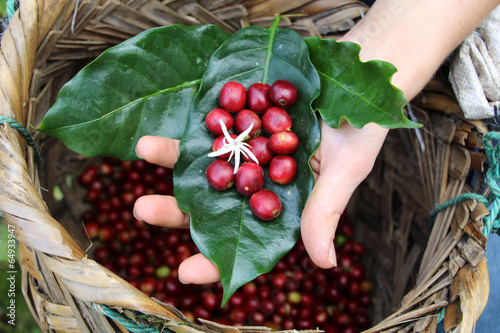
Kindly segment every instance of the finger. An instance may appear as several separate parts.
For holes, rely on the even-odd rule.
[[[346,206],[349,199],[356,187],[354,184],[347,184],[333,174],[325,173],[319,176],[316,183],[304,208],[301,223],[301,232],[304,245],[310,257],[315,264],[322,268],[330,268],[337,265],[335,249],[333,243],[334,238],[339,219]],[[342,188],[342,190],[336,191],[331,190]]]
[[[217,267],[213,263],[200,253],[199,253],[192,256],[185,260],[179,265],[178,272],[179,279],[182,283],[187,284],[205,284],[212,283],[216,282],[220,280],[220,276]]]
[[[170,168],[174,166],[177,161],[179,152],[179,140],[176,140],[162,137],[152,136],[144,136],[139,139],[136,148],[136,152],[137,156],[151,163]]]
[[[316,181],[319,175],[320,165],[321,167],[320,158],[320,150],[318,149],[313,155],[309,162],[310,166],[314,176],[314,180]]]
[[[153,225],[175,228],[189,228],[189,215],[184,213],[179,209],[175,197],[159,195],[145,195],[137,199],[134,205],[133,213],[136,218]]]
[[[319,176],[304,208],[301,223],[301,233],[307,252],[315,264],[323,268],[330,268],[337,265],[336,255],[333,241],[338,222],[354,191],[370,172],[387,133],[387,130],[375,125],[366,125],[361,131],[345,124],[335,131],[323,124],[322,131],[323,135],[320,154]]]

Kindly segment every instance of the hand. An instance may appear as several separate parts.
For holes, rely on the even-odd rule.
[[[388,130],[374,124],[365,125],[362,129],[357,129],[345,122],[337,129],[333,129],[321,121],[322,137],[320,146],[310,161],[311,166],[316,178],[315,184],[303,211],[301,222],[301,235],[308,254],[315,264],[322,268],[330,268],[337,265],[335,250],[333,242],[339,219],[355,190],[370,172],[387,134]]]
[[[153,225],[162,226],[173,228],[189,228],[190,223],[188,214],[182,212],[177,205],[176,197],[159,195],[147,195],[141,197],[135,202],[134,209],[134,216],[138,219]],[[140,138],[136,147],[136,154],[140,157],[151,163],[170,168],[173,168],[177,160],[179,152],[179,140],[175,140],[161,137],[149,136],[145,136]],[[181,263],[178,270],[178,274],[179,280],[183,283],[188,283],[203,284],[215,282],[220,280],[219,272],[215,265],[201,254],[196,254]]]
[[[307,202],[302,216],[301,227],[302,237],[306,248],[311,258],[319,267],[328,268],[336,265],[336,256],[332,245],[339,218],[354,191],[370,172],[388,131],[375,124],[366,125],[363,129],[356,129],[346,123],[342,124],[338,129],[332,129],[322,121],[322,142],[311,160],[311,166],[316,179],[315,185]],[[180,211],[175,198],[170,196],[150,195],[139,198],[136,202],[134,208],[134,215],[139,219],[151,224],[175,228],[189,228],[189,215]],[[139,140],[136,149],[138,156],[151,163],[167,167],[173,167],[177,160],[179,148],[179,141],[160,137],[145,136]],[[218,281],[220,277],[216,266],[201,254],[196,254],[183,262],[179,268],[179,279],[184,283],[204,284]]]

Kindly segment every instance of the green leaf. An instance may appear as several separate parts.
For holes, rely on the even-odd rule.
[[[180,139],[186,126],[188,113],[191,103],[197,91],[210,57],[229,35],[214,25],[191,27],[173,25],[148,30],[118,45],[107,50],[83,69],[60,90],[56,102],[48,112],[37,130],[57,138],[74,151],[87,156],[114,156],[124,160],[138,159],[134,151],[138,139],[146,134]]]
[[[224,290],[223,305],[238,288],[259,275],[270,271],[279,259],[291,249],[298,239],[301,213],[313,185],[314,179],[308,161],[319,145],[320,137],[319,124],[310,104],[320,91],[318,74],[310,62],[307,46],[298,34],[290,30],[276,29],[277,22],[270,29],[251,27],[240,30],[227,40],[213,55],[203,78],[200,90],[193,102],[186,131],[181,141],[179,159],[174,169],[174,189],[179,207],[191,215],[191,235],[200,251],[218,267]],[[249,198],[239,194],[234,187],[224,191],[217,191],[210,187],[206,179],[205,170],[215,159],[207,157],[215,137],[206,128],[204,121],[207,113],[218,106],[218,95],[221,88],[228,81],[238,81],[248,88],[252,83],[261,82],[270,84],[279,79],[289,80],[296,85],[299,95],[296,103],[288,110],[293,120],[292,130],[298,135],[300,142],[299,150],[293,155],[299,165],[296,179],[287,185],[277,185],[270,180],[265,166],[265,188],[274,192],[281,198],[283,207],[281,215],[273,221],[263,222],[253,215],[249,206]]]
[[[406,103],[406,99],[402,91],[392,85],[390,81],[392,76],[397,70],[392,64],[378,60],[373,60],[366,62],[361,62],[359,55],[361,49],[359,45],[351,42],[338,42],[333,39],[322,39],[318,37],[307,37],[305,40],[309,48],[311,60],[318,71],[321,81],[321,95],[314,103],[313,108],[319,111],[324,121],[332,128],[337,128],[345,119],[354,127],[361,128],[365,125],[372,122],[389,129],[403,127],[412,128],[421,126],[407,119],[403,113],[402,108]]]

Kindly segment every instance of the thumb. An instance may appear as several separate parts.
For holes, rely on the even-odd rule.
[[[348,179],[340,177],[332,172],[325,172],[319,176],[307,202],[303,211],[301,223],[301,229],[302,239],[306,249],[310,257],[315,264],[322,268],[330,268],[337,265],[337,261],[334,244],[335,232],[340,218],[351,196],[358,184],[348,181]]]
[[[318,155],[320,157],[318,178],[303,211],[301,222],[301,233],[303,242],[310,257],[315,264],[322,268],[330,268],[337,265],[334,243],[335,232],[340,218],[357,186],[364,180],[371,170],[388,131],[374,124],[369,124],[360,130],[345,124],[334,130],[323,124],[322,131],[322,140]]]

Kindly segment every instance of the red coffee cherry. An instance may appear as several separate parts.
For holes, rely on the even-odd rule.
[[[271,87],[270,85],[263,83],[253,83],[248,89],[247,95],[247,99],[248,107],[253,111],[258,114],[263,114],[269,107],[273,106],[273,102],[271,100],[269,92]]]
[[[238,169],[235,178],[235,183],[237,191],[241,194],[245,196],[249,196],[258,191],[261,190],[264,184],[264,174],[263,170],[261,166],[255,163],[243,163]]]
[[[235,124],[235,129],[238,134],[240,134],[249,128],[253,124],[252,129],[248,135],[251,139],[252,138],[259,136],[261,132],[262,128],[262,122],[259,116],[254,112],[248,109],[244,109],[236,115]]]
[[[297,98],[297,90],[295,86],[290,81],[282,80],[276,80],[272,85],[270,89],[270,98],[275,105],[282,107],[287,107],[292,106],[295,102]]]
[[[227,143],[225,139],[224,135],[221,135],[215,139],[212,145],[212,151],[215,151],[213,152],[220,150],[223,146],[223,145]],[[229,153],[222,155],[218,156],[219,159],[228,159],[230,156],[230,151]],[[237,137],[237,135],[233,134],[229,134],[232,139],[236,139]]]
[[[222,120],[226,127],[228,131],[233,127],[234,122],[233,118],[231,114],[225,110],[221,108],[216,108],[207,114],[205,121],[207,127],[209,131],[216,135],[222,135],[223,133],[220,123],[220,120]]]
[[[291,182],[295,177],[297,170],[297,165],[295,160],[290,156],[275,156],[271,161],[269,167],[269,176],[275,183],[282,184],[287,184]]]
[[[270,107],[264,114],[262,118],[263,128],[271,134],[282,131],[286,130],[290,130],[292,126],[292,121],[290,115],[284,109],[277,107]]]
[[[253,213],[259,218],[265,221],[269,221],[274,219],[280,215],[282,208],[281,201],[277,195],[271,191],[267,190],[260,190],[252,195],[250,199],[250,207]]]
[[[243,85],[235,81],[230,81],[223,85],[219,94],[219,103],[221,107],[229,112],[234,113],[241,111],[245,107],[246,101],[246,91]]]
[[[231,187],[234,183],[235,178],[234,171],[234,166],[229,162],[219,159],[217,159],[209,165],[206,170],[206,177],[208,182],[214,189],[219,190],[225,190]]]
[[[298,148],[299,142],[297,135],[291,131],[285,130],[286,131],[277,132],[272,135],[269,142],[271,150],[278,155],[290,155],[295,152]]]
[[[252,147],[248,149],[254,154],[257,159],[259,163],[259,165],[264,166],[268,165],[273,157],[275,156],[269,144],[269,138],[261,136],[254,138],[250,139],[246,142]],[[245,162],[252,162],[252,159],[244,156],[243,158]]]

